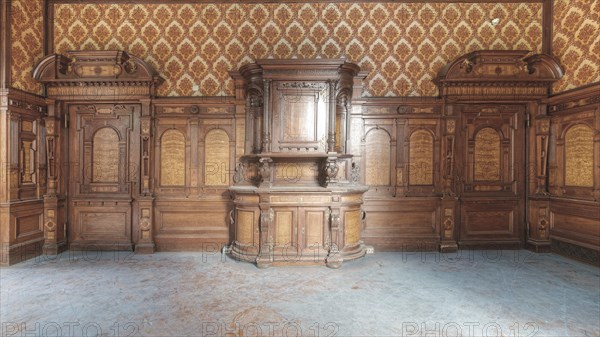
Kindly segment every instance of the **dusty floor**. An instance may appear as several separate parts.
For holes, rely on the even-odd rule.
[[[9,267],[0,268],[0,318],[3,336],[336,336],[600,336],[600,269],[555,255],[507,251],[462,251],[457,254],[419,253],[376,253],[360,260],[345,263],[338,271],[322,267],[273,267],[265,270],[215,254],[189,253],[157,253],[153,255],[136,255],[126,252],[65,252],[56,259],[42,257]]]

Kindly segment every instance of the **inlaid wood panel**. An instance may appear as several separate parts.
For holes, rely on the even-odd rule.
[[[594,187],[594,133],[592,129],[586,125],[582,124],[578,124],[569,128],[565,135],[565,184],[569,186],[590,187]]]
[[[344,239],[346,245],[357,245],[360,238],[360,234],[362,229],[360,219],[360,210],[353,210],[351,211],[346,211],[344,214],[344,224],[345,228]]]
[[[205,139],[205,154],[204,181],[205,185],[214,186],[229,186],[230,164],[230,154],[229,150],[230,146],[229,142],[230,140],[228,134],[223,130],[219,129],[215,129],[207,132]]]
[[[500,137],[495,129],[487,127],[478,131],[475,137],[474,156],[475,160],[474,165],[474,180],[479,181],[500,181],[500,172],[501,160],[500,149],[501,151]]]
[[[92,182],[109,183],[119,183],[119,136],[115,130],[109,127],[100,128],[94,135],[92,142]]]
[[[390,166],[391,160],[390,136],[385,130],[376,129],[368,133],[365,139],[365,155],[364,159],[365,163],[365,184],[372,186],[390,186],[391,178]]]
[[[410,135],[409,158],[409,185],[433,185],[434,161],[434,157],[433,153],[434,147],[434,142],[432,134],[425,130],[417,130]]]
[[[256,225],[254,220],[255,216],[254,211],[247,211],[238,209],[236,212],[236,237],[238,241],[242,244],[251,245],[258,245],[258,242],[255,241],[255,231]]]
[[[160,186],[184,186],[185,184],[186,165],[185,150],[185,136],[180,132],[174,129],[171,129],[164,132],[161,137],[160,146]]]

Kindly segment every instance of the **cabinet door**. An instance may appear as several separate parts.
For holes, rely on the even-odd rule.
[[[298,242],[297,219],[298,207],[274,207],[274,228],[272,241],[275,248],[297,251]]]
[[[300,216],[300,239],[302,243],[302,248],[309,250],[317,250],[323,248],[328,239],[325,234],[326,225],[327,213],[325,208],[301,208],[299,216]]]

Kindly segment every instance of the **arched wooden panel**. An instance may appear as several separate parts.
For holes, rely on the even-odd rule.
[[[119,137],[116,131],[109,127],[105,127],[98,130],[93,137],[92,150],[92,182],[111,183],[119,183]]]
[[[216,186],[229,186],[229,136],[223,129],[215,129],[208,132],[205,138],[205,164],[204,177],[205,185]]]
[[[474,162],[474,181],[499,181],[501,178],[500,174],[501,160],[501,153],[500,149],[501,145],[500,136],[496,130],[492,128],[487,127],[478,131],[475,137]]]
[[[390,143],[390,136],[383,130],[380,129],[369,132],[366,138],[365,153],[365,165],[366,169],[365,184],[373,186],[386,186],[390,185],[390,164],[391,160]]]
[[[161,137],[160,158],[160,186],[185,186],[185,164],[186,160],[185,155],[185,136],[180,132],[173,129],[165,131]]]
[[[409,158],[409,185],[433,185],[433,152],[434,142],[432,134],[425,130],[416,130],[410,135]]]
[[[565,186],[594,187],[593,171],[594,153],[594,134],[591,128],[583,124],[578,124],[569,128],[565,135]]]

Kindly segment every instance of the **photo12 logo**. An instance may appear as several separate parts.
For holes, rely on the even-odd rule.
[[[539,331],[538,325],[532,322],[528,322],[524,324],[520,324],[516,322],[504,327],[496,322],[481,323],[479,322],[429,322],[425,323],[409,322],[402,322],[402,337],[526,337],[531,337],[536,336]]]
[[[2,337],[30,337],[34,336],[47,337],[77,337],[128,337],[139,336],[139,327],[136,323],[129,322],[122,324],[116,322],[109,326],[103,328],[99,323],[91,322],[86,323],[74,322],[46,322],[42,323],[38,322],[27,323],[23,322],[2,322]]]

